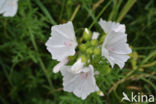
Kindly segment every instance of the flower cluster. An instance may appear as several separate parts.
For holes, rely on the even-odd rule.
[[[18,8],[18,0],[0,0],[0,14],[3,14],[4,17],[11,17],[15,16],[16,13]]]
[[[127,45],[127,35],[125,32],[125,25],[109,21],[109,22],[103,21],[105,20],[100,19],[99,24],[103,30],[103,33],[93,32],[92,32],[86,28],[85,28],[83,33],[81,37],[77,40],[75,34],[72,22],[70,22],[60,25],[53,26],[52,29],[51,37],[49,39],[46,43],[47,49],[51,54],[52,55],[52,59],[55,59],[60,62],[53,68],[53,72],[56,73],[60,71],[63,76],[63,86],[64,91],[73,92],[75,95],[84,99],[91,93],[94,92],[100,92],[100,90],[96,83],[96,81],[94,77],[95,72],[93,67],[92,62],[96,57],[101,56],[108,60],[112,68],[113,68],[116,63],[121,69],[124,67],[125,63],[129,58],[128,54],[132,53],[131,52],[131,48],[130,50],[128,43]]]
[[[52,59],[55,59],[60,62],[53,68],[53,72],[56,73],[60,71],[63,76],[63,81],[64,91],[73,92],[75,95],[84,99],[91,93],[97,91],[95,92],[99,92],[99,95],[103,95],[96,83],[96,81],[94,77],[95,72],[94,70],[94,66],[92,63],[96,57],[101,56],[102,56],[106,59],[107,59],[110,64],[111,67],[113,68],[116,63],[121,69],[124,67],[125,63],[129,58],[128,54],[132,53],[131,52],[131,48],[130,50],[128,43],[127,45],[127,35],[125,32],[125,25],[109,21],[110,22],[107,22],[101,19],[99,22],[99,24],[103,30],[103,33],[93,32],[92,32],[86,28],[84,30],[82,37],[78,39],[76,39],[76,37],[74,29],[72,22],[69,22],[65,24],[53,26],[52,29],[51,37],[49,39],[46,43],[47,49],[51,54],[52,55]],[[18,0],[0,0],[0,14],[1,14],[6,17],[11,17],[15,16],[16,13],[18,8]]]

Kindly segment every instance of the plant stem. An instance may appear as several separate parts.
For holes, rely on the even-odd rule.
[[[47,73],[47,71],[43,62],[40,56],[38,56],[38,60],[40,64],[41,68],[45,75],[48,81],[50,87],[53,88],[52,83]],[[38,53],[38,48],[35,41],[34,37],[30,29],[30,37],[34,48],[37,53]]]
[[[73,20],[75,17],[77,13],[80,8],[80,5],[78,5],[75,10],[70,19],[70,21],[74,21]]]
[[[112,1],[111,0],[106,4],[107,5],[103,7],[103,8],[98,15],[97,14],[96,20],[100,19],[99,18],[107,8],[111,3]],[[89,27],[90,30],[96,22],[96,21],[93,21]]]
[[[128,12],[134,4],[135,4],[136,0],[128,0],[127,2],[120,13],[119,18],[118,16],[117,22],[120,22]]]
[[[57,23],[56,22],[52,17],[49,12],[46,8],[41,2],[40,0],[35,0],[35,1],[40,8],[46,16],[47,18],[48,16],[49,21],[50,19],[51,24],[56,25]]]

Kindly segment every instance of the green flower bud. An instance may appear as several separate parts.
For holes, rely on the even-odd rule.
[[[97,95],[102,96],[104,96],[103,92],[100,90],[98,92],[97,90]]]
[[[91,39],[91,44],[92,46],[96,46],[98,44],[98,40],[94,39],[92,41]]]
[[[107,64],[104,69],[105,69],[105,74],[109,74],[111,71],[111,69]]]
[[[82,62],[86,63],[87,61],[87,57],[85,55],[81,55],[80,57]]]
[[[95,48],[94,51],[94,55],[100,55],[101,51],[100,48]]]
[[[87,54],[92,54],[93,53],[92,48],[88,48],[86,51]]]
[[[103,34],[100,39],[100,43],[103,43],[105,39],[106,35],[107,34]]]
[[[81,44],[80,47],[81,52],[82,51],[86,50],[87,46],[85,44]]]
[[[91,39],[92,34],[86,27],[85,30],[83,33],[83,39],[87,41]]]
[[[75,56],[69,56],[68,59],[70,60],[74,60],[75,58]]]

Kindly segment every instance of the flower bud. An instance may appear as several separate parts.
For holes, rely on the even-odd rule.
[[[93,39],[92,41],[91,39],[91,44],[92,46],[96,46],[98,43],[99,42],[95,39]]]
[[[91,36],[92,34],[86,27],[85,30],[83,33],[83,39],[86,40],[86,41],[91,39]]]
[[[95,54],[93,55],[100,55],[101,51],[100,48],[95,48],[93,53]]]
[[[104,96],[104,94],[100,89],[98,92],[97,90],[97,95],[102,96]]]
[[[81,55],[80,57],[82,61],[82,62],[86,63],[87,61],[87,57],[85,55]]]
[[[105,74],[109,74],[111,72],[111,68],[107,65],[105,67]]]
[[[105,39],[106,34],[103,34],[100,39],[100,43],[103,43]]]
[[[69,55],[68,60],[73,60],[77,57],[75,56],[70,56]]]
[[[87,54],[92,54],[93,53],[92,48],[88,48],[86,51]]]
[[[87,46],[85,44],[81,44],[80,47],[81,52],[82,51],[86,50]]]

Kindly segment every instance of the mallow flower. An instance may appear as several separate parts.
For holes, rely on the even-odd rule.
[[[67,63],[68,62],[67,60],[68,56],[73,56],[75,53],[75,49],[77,45],[77,43],[74,30],[72,22],[69,22],[64,24],[52,26],[52,31],[51,36],[47,42],[46,43],[47,49],[51,54],[53,59],[55,59],[60,62],[54,69],[54,72],[58,72],[60,67]]]
[[[6,17],[11,17],[15,16],[16,12],[17,14],[18,4],[18,0],[0,0],[0,14],[4,14],[2,15]]]
[[[125,25],[119,24],[120,23],[110,22],[112,21],[107,22],[101,19],[99,22],[100,25],[106,34],[105,40],[104,41],[102,45],[102,56],[105,56],[107,58],[110,63],[113,68],[114,64],[116,64],[122,69],[124,67],[125,63],[130,57],[128,56],[132,51],[128,44],[127,43],[127,34],[125,32]]]
[[[71,70],[71,66],[65,66],[61,68],[61,73],[63,76],[63,86],[64,91],[71,92],[72,92],[77,96],[83,99],[84,99],[91,93],[97,91],[99,91],[99,89],[97,85],[96,86],[96,81],[94,77],[94,69],[92,65],[87,66],[89,67],[85,66],[87,67],[83,67],[82,72],[78,73],[73,73]]]
[[[94,75],[99,74],[96,69],[95,73],[94,71],[93,64],[95,67],[101,63],[101,58],[102,60],[103,56],[109,61],[112,67],[116,64],[121,68],[123,68],[125,64],[125,63],[129,58],[128,54],[130,54],[132,50],[130,49],[128,44],[127,43],[127,35],[125,32],[125,25],[109,21],[110,22],[107,22],[101,19],[99,22],[100,25],[104,31],[105,34],[101,34],[97,32],[91,32],[89,29],[85,28],[83,33],[78,42],[79,43],[77,43],[73,26],[71,22],[66,23],[61,25],[57,25],[52,27],[52,31],[51,36],[46,43],[47,49],[51,54],[53,59],[55,59],[60,62],[53,68],[53,72],[55,73],[61,71],[61,73],[63,77],[63,87],[64,91],[71,92],[72,92],[77,96],[83,99],[85,99],[89,94],[93,92],[97,92],[98,95],[103,96],[105,95],[101,91],[96,84],[96,79],[95,81]],[[110,71],[110,66],[104,59],[101,65],[100,67],[106,68],[105,69],[108,74]],[[79,45],[78,47],[76,46]]]

